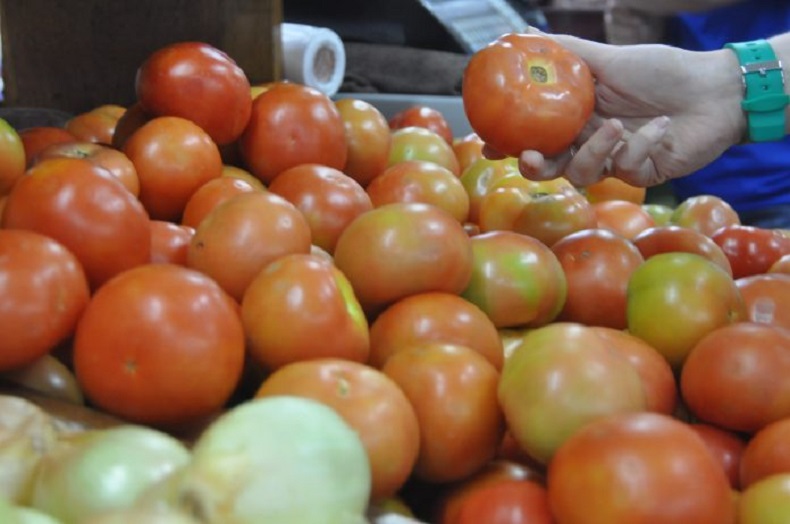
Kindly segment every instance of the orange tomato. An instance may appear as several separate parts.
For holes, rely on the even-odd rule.
[[[344,98],[334,102],[344,123],[348,153],[344,172],[365,187],[380,173],[386,168],[388,162],[391,143],[391,135],[387,120],[378,108],[368,102],[351,98]]]
[[[594,203],[609,200],[622,200],[642,205],[645,201],[647,188],[633,186],[618,178],[614,177],[606,177],[582,189],[583,193],[591,203]]]
[[[151,263],[167,263],[186,266],[187,262],[188,249],[195,232],[194,228],[165,221],[151,220]]]
[[[435,108],[430,106],[418,104],[403,109],[391,116],[388,122],[390,129],[395,130],[410,126],[422,127],[430,130],[442,137],[448,144],[453,145],[454,134],[450,125],[442,112]]]
[[[45,148],[53,144],[74,142],[78,139],[65,129],[60,127],[50,126],[37,126],[24,129],[19,131],[19,136],[23,142],[27,168],[32,165],[37,155]]]
[[[193,228],[197,228],[206,215],[218,205],[236,195],[257,191],[259,190],[248,182],[241,178],[226,176],[222,176],[207,181],[195,190],[186,202],[180,223]]]
[[[66,122],[65,129],[75,136],[77,140],[82,141],[101,144],[108,146],[112,144],[113,135],[118,122],[127,109],[118,105],[110,104],[106,104],[76,115]]]

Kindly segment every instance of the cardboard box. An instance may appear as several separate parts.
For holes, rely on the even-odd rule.
[[[244,69],[253,84],[281,79],[281,56],[279,27],[282,22],[282,0],[79,0],[0,0],[0,32],[2,36],[2,64],[5,93],[4,105],[10,107],[42,107],[76,113],[109,103],[127,106],[135,101],[134,82],[137,68],[150,53],[168,43],[190,40],[205,41],[225,51]]]

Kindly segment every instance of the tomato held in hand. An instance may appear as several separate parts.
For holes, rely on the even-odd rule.
[[[582,59],[547,36],[531,34],[505,34],[472,56],[464,72],[462,89],[464,108],[471,126],[484,141],[501,153],[516,157],[524,150],[537,150],[548,156],[556,155],[571,145],[589,118],[594,108],[594,84],[591,72]]]

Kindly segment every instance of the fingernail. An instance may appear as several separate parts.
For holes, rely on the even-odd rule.
[[[654,123],[656,130],[660,132],[664,132],[668,129],[670,122],[670,118],[667,116],[662,116],[655,119]]]

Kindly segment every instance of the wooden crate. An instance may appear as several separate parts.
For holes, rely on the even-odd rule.
[[[2,34],[3,76],[5,83],[5,107],[43,107],[75,113],[110,103],[128,106],[135,100],[134,81],[137,68],[150,53],[168,43],[190,40],[205,41],[225,51],[244,69],[252,83],[267,82],[281,78],[280,25],[282,21],[282,0],[0,0],[0,30]]]

